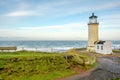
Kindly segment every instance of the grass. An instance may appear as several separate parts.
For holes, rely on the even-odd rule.
[[[77,50],[86,50],[86,48],[74,48]]]
[[[113,80],[120,80],[120,78],[115,78],[117,79],[110,79]]]
[[[82,69],[89,69],[95,66],[95,62],[93,63],[91,62],[95,59],[93,57],[83,54],[77,54],[73,51],[61,54],[59,53],[52,53],[34,52],[24,51],[21,51],[17,52],[1,52],[0,55],[0,80],[54,80],[54,79],[63,77],[75,74],[77,72],[74,69],[74,67],[78,67]],[[85,63],[88,62],[89,60],[89,63]],[[67,55],[67,59],[66,57]],[[71,59],[70,57],[71,55]]]
[[[113,50],[113,54],[114,53],[118,56],[120,56],[120,50]]]
[[[120,50],[113,50],[113,52],[118,53],[120,53]]]

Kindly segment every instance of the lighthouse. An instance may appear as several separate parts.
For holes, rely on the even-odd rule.
[[[87,51],[90,52],[95,52],[95,42],[98,42],[99,41],[98,34],[98,26],[99,24],[97,20],[97,16],[94,15],[94,13],[91,14],[93,15],[89,17],[88,30],[88,40]]]

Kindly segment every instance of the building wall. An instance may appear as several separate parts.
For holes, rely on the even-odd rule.
[[[98,23],[92,23],[88,24],[88,44],[87,51],[92,52],[96,51],[95,50],[95,47],[94,42],[97,41],[98,41]]]
[[[106,41],[105,46],[105,53],[107,54],[111,54],[112,52],[112,42],[110,41]]]
[[[95,51],[96,53],[107,54],[111,54],[112,52],[112,45],[111,41],[107,41],[103,44],[95,44]],[[103,46],[103,50],[101,50],[101,46]],[[98,48],[99,45],[99,50]]]
[[[104,54],[105,52],[105,45],[101,44],[95,44],[95,51],[96,53],[100,53]],[[101,48],[103,45],[103,51]],[[98,48],[99,46],[99,50]]]

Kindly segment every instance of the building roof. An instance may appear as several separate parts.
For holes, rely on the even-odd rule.
[[[94,15],[94,13],[91,14],[93,15],[88,18],[96,18],[98,17]]]
[[[95,44],[103,44],[107,41],[97,41],[99,42],[95,42]]]

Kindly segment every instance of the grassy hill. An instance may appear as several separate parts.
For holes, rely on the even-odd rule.
[[[0,80],[54,80],[54,79],[63,77],[71,75],[76,74],[78,69],[85,70],[92,68],[95,64],[95,58],[91,56],[84,54],[79,54],[74,51],[69,52],[65,53],[52,53],[34,52],[24,51],[21,51],[17,52],[0,52]],[[77,71],[76,69],[77,67]]]

